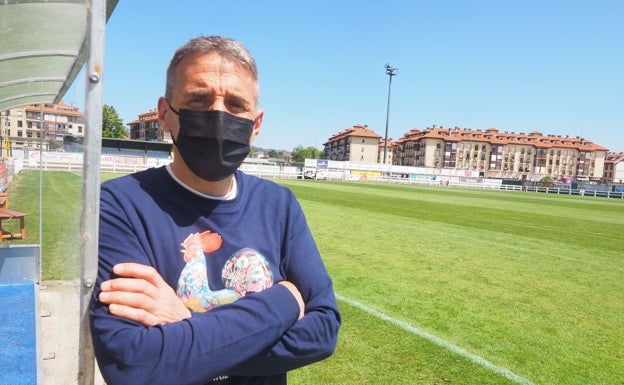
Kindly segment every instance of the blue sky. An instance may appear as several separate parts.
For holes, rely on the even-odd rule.
[[[568,1],[460,1],[444,0],[387,2],[322,0],[310,1],[208,1],[204,0],[148,1],[120,0],[107,26],[104,74],[104,104],[115,106],[125,124],[153,107],[163,93],[166,67],[176,48],[195,36],[217,34],[241,40],[256,58],[260,73],[261,106],[265,111],[263,130],[254,144],[260,147],[290,150],[300,145],[321,148],[332,134],[358,124],[365,124],[381,136],[385,135],[388,81],[384,66],[387,62],[400,70],[392,80],[388,137],[397,139],[412,128],[424,129],[433,125],[477,129],[495,127],[501,131],[579,136],[618,152],[624,151],[624,2],[618,0]],[[84,81],[81,75],[63,99],[84,106]]]

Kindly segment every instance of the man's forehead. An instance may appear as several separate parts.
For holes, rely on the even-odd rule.
[[[190,55],[181,60],[176,70],[177,74],[188,74],[190,71],[190,66],[194,71],[196,67],[204,67],[218,73],[224,72],[226,73],[230,72],[240,76],[243,74],[250,79],[255,82],[257,81],[252,71],[243,64],[233,59],[223,56],[216,52],[209,53],[200,53]]]
[[[174,89],[186,88],[185,93],[191,90],[198,93],[207,92],[203,90],[204,86],[215,86],[210,81],[221,83],[225,81],[229,86],[229,88],[239,88],[242,92],[251,88],[258,90],[258,84],[251,71],[243,65],[237,62],[223,58],[215,54],[209,55],[196,55],[187,61],[183,60],[176,70]]]
[[[254,88],[246,85],[236,84],[228,84],[224,85],[220,84],[215,85],[207,83],[198,84],[188,83],[185,86],[181,85],[175,92],[180,96],[185,98],[194,97],[211,98],[220,95],[234,97],[240,99],[255,99],[257,96]]]

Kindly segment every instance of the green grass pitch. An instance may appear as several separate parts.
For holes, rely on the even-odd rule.
[[[277,182],[293,190],[300,201],[334,284],[344,318],[336,354],[326,361],[290,373],[291,384],[544,384],[624,385],[624,200],[535,193],[472,190],[379,184],[286,180]],[[81,175],[67,172],[43,172],[43,279],[67,279],[79,276],[79,234]],[[38,243],[38,172],[22,171],[9,188],[11,208],[29,213],[26,240],[6,243]],[[439,343],[418,335],[414,330],[434,336]],[[460,354],[448,346],[460,348]]]

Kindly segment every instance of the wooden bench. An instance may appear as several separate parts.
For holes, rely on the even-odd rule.
[[[0,208],[0,235],[1,233],[0,241],[1,243],[5,239],[18,238],[23,239],[26,237],[25,226],[25,216],[29,214],[27,214],[16,211],[11,210],[4,208]],[[8,231],[4,231],[2,223],[5,220],[10,220],[12,219],[19,219],[20,223],[20,233],[13,233]]]

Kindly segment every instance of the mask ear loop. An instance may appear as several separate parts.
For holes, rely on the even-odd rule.
[[[167,102],[169,109],[177,115],[180,116],[180,112],[174,108],[173,108],[168,99],[165,98],[165,99]],[[171,136],[173,143],[176,147],[176,148],[178,147],[176,139],[175,139],[172,134]],[[178,133],[179,135],[179,132]]]
[[[173,108],[168,99],[164,99],[167,101],[168,106],[172,111],[173,112],[177,115],[179,116],[180,114],[179,110],[177,110],[174,108]]]

